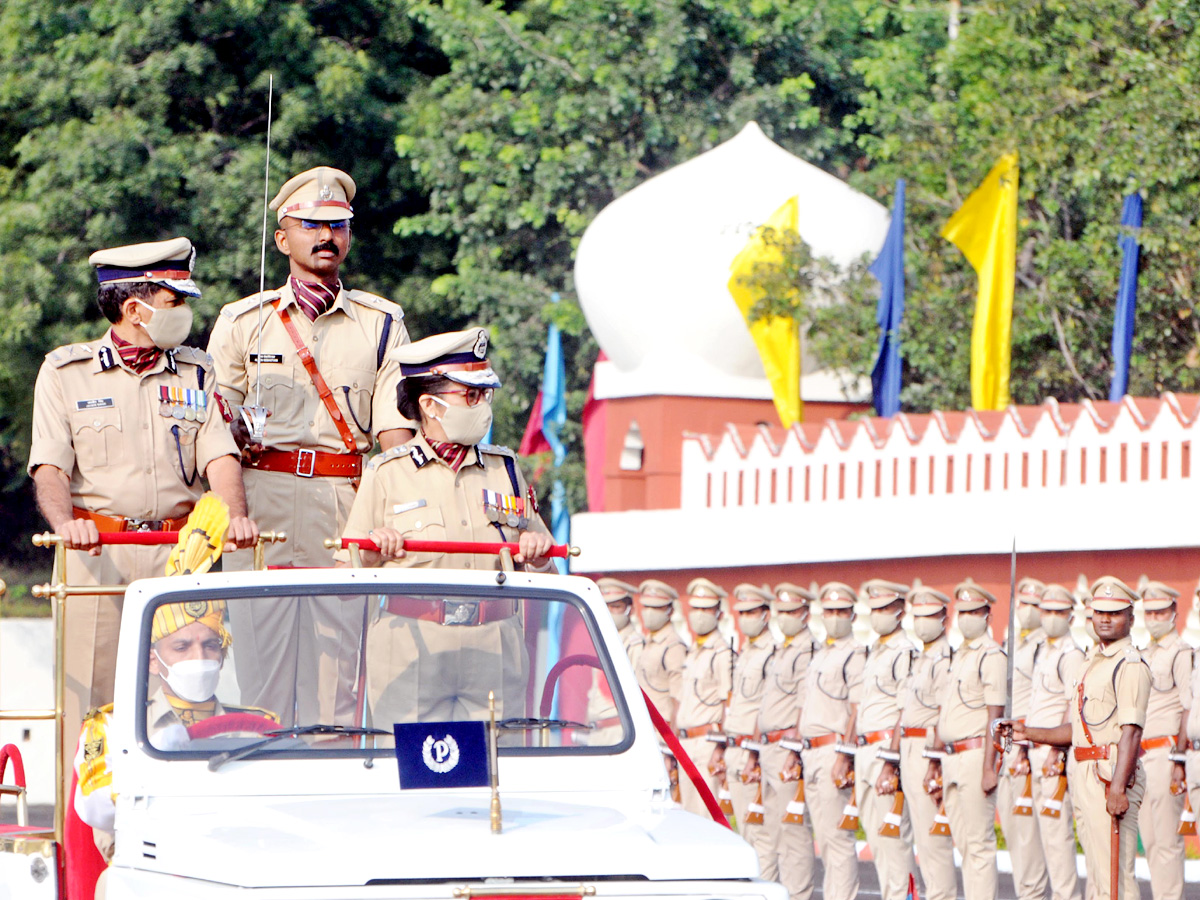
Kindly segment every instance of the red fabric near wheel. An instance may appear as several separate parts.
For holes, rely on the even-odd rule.
[[[95,843],[93,829],[79,818],[74,806],[74,799],[79,775],[74,768],[72,759],[71,779],[65,805],[64,837],[65,883],[64,900],[94,900],[97,879],[107,866]]]

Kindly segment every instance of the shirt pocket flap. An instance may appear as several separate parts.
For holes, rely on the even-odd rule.
[[[78,435],[90,430],[101,434],[105,428],[114,427],[117,431],[121,431],[121,421],[120,410],[114,406],[105,408],[89,409],[76,411],[73,415],[72,423],[73,431]]]

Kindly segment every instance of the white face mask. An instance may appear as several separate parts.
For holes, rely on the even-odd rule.
[[[1040,621],[1041,626],[1049,637],[1056,639],[1067,634],[1070,628],[1070,616],[1054,615],[1043,615]]]
[[[941,637],[944,632],[944,620],[940,615],[914,616],[913,625],[914,631],[919,640],[927,644]]]
[[[1017,620],[1020,628],[1027,631],[1035,629],[1039,626],[1041,619],[1040,609],[1035,605],[1020,603],[1016,612]]]
[[[209,700],[215,695],[219,679],[221,664],[219,660],[182,660],[169,668],[155,649],[160,666],[165,672],[163,678],[174,694],[184,700],[197,703]]]
[[[155,346],[165,350],[176,348],[189,336],[192,327],[194,315],[192,309],[186,304],[174,307],[162,308],[155,308],[138,299],[134,301],[150,310],[152,314],[151,318],[140,323]]]
[[[1170,619],[1147,619],[1145,624],[1150,636],[1155,640],[1160,640],[1176,628],[1176,620],[1173,615]]]
[[[767,614],[754,617],[743,617],[739,616],[739,625],[742,632],[747,638],[753,638],[758,636],[765,630],[767,623]]]
[[[852,629],[852,618],[830,614],[826,614],[822,616],[827,636],[835,640],[843,638],[849,635]]]
[[[959,629],[965,640],[970,641],[974,640],[982,636],[987,631],[987,619],[986,615],[970,614],[960,615],[957,620]]]
[[[624,610],[617,612],[609,611],[618,630],[624,629],[630,623],[630,614],[628,610]]]
[[[656,632],[662,628],[670,621],[671,611],[666,608],[655,608],[647,607],[643,609],[642,616],[643,626],[651,633]]]
[[[807,625],[807,617],[791,615],[780,615],[777,619],[777,623],[781,632],[788,637],[794,637],[803,631]]]
[[[694,610],[688,613],[688,619],[689,625],[694,634],[698,636],[703,636],[708,634],[715,630],[717,626],[717,616],[714,612],[698,610]]]
[[[435,402],[446,408],[442,417],[432,417],[440,423],[448,441],[465,446],[477,445],[486,435],[492,423],[493,415],[490,403],[482,401],[473,407],[461,406],[452,406],[434,395],[430,395]]]
[[[896,613],[883,611],[874,611],[870,613],[870,623],[873,630],[881,636],[885,636],[895,631],[899,627],[900,618]]]

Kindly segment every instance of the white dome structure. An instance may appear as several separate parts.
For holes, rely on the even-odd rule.
[[[843,265],[882,248],[890,217],[882,205],[778,146],[752,121],[736,137],[638,186],[603,209],[587,229],[578,248],[575,270],[576,289],[588,323],[610,361],[597,366],[597,397],[666,395],[770,399],[771,391],[747,327],[728,289],[731,262],[755,230],[792,195],[799,198],[798,231],[817,256],[826,256]],[[845,400],[837,374],[805,367],[801,396],[807,400]]]

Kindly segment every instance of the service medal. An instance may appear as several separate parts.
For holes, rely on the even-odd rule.
[[[490,523],[497,523],[499,520],[499,512],[495,507],[488,505],[485,508],[487,518]]]
[[[514,528],[518,527],[520,522],[520,518],[514,513],[509,513],[506,519],[508,526]]]
[[[199,423],[204,423],[207,419],[207,414],[205,408],[201,408],[196,410],[195,415],[195,420]]]
[[[183,420],[185,416],[183,408],[179,406],[175,406],[172,410],[171,414],[175,419],[179,420]]]

